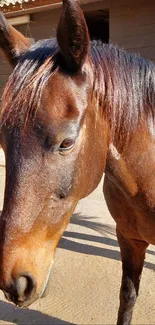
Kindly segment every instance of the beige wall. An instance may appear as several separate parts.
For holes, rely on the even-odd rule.
[[[31,15],[31,21],[30,26],[31,34],[25,25],[18,26],[18,30],[29,37],[32,35],[35,39],[36,41],[40,39],[50,38],[51,37],[55,37],[55,33],[57,24],[60,16],[60,9],[56,9],[58,10],[53,10],[47,11],[40,13],[38,13]]]
[[[137,52],[146,58],[148,58],[155,61],[155,0],[112,0],[110,10],[110,41],[115,44],[117,44],[127,50],[131,52]]]

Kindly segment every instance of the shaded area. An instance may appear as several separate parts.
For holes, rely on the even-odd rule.
[[[63,238],[62,238],[60,242],[59,247],[72,251],[88,255],[94,255],[101,256],[112,259],[119,260],[120,260],[120,252],[109,249],[107,249],[100,247],[93,246],[86,244],[79,243]]]
[[[108,224],[104,224],[93,220],[98,220],[98,218],[94,216],[90,217],[91,216],[85,216],[79,213],[74,213],[72,217],[70,222],[71,224],[80,225],[80,226],[88,228],[94,230],[103,235],[103,234],[107,235],[111,235],[116,236],[116,231],[114,226]]]
[[[114,250],[110,248],[99,247],[85,243],[81,243],[80,240],[84,240],[96,243],[100,243],[108,246],[119,247],[117,239],[118,238],[114,239],[108,236],[116,236],[115,227],[110,225],[99,223],[101,222],[93,221],[98,218],[92,217],[87,217],[78,213],[73,215],[71,222],[73,224],[88,228],[94,230],[100,234],[102,234],[102,237],[89,234],[85,234],[83,233],[66,231],[61,239],[59,243],[59,247],[67,250],[76,252],[88,255],[100,256],[116,260],[121,261],[120,251]],[[155,264],[150,262],[144,262],[144,267],[155,271]],[[148,249],[147,252],[149,254],[155,255],[155,252]],[[67,238],[79,239],[79,242],[76,242]]]
[[[147,254],[155,255],[155,251],[151,251],[150,249],[147,249]]]
[[[118,247],[119,247],[118,242],[118,241],[111,238],[105,237],[101,237],[93,235],[81,233],[73,232],[66,231],[63,235],[63,237],[69,237],[76,238],[82,240],[91,241],[101,243],[107,245]]]
[[[35,324],[39,325],[44,324],[53,324],[62,325],[73,324],[57,318],[47,315],[35,310],[25,309],[20,309],[16,307],[12,304],[5,302],[0,301],[0,320],[5,321],[12,322],[16,324],[21,324],[26,325]]]
[[[109,10],[107,9],[103,9],[105,10],[98,10],[85,12],[85,17],[91,39],[94,39],[101,40],[105,43],[108,43],[109,41]]]

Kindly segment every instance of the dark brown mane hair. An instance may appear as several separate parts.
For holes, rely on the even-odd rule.
[[[91,41],[90,56],[92,62],[94,83],[93,92],[95,96],[98,110],[101,108],[103,112],[109,121],[114,132],[114,134],[120,130],[124,130],[125,134],[135,130],[141,116],[145,115],[149,122],[154,120],[155,104],[155,66],[153,62],[146,60],[135,54],[130,54],[119,48],[110,44],[104,44],[100,41]],[[55,39],[39,41],[27,51],[21,58],[9,79],[4,91],[2,99],[3,105],[2,104],[1,119],[3,125],[9,122],[12,126],[19,123],[23,124],[34,116],[39,106],[44,88],[47,83],[49,78],[61,68],[61,64],[59,48]]]
[[[2,125],[9,123],[10,126],[18,125],[18,126],[27,124],[28,120],[35,117],[36,112],[39,107],[42,94],[44,88],[48,80],[59,68],[57,60],[58,46],[55,39],[50,39],[37,42],[37,43],[33,46],[23,55],[21,57],[18,64],[9,78],[3,93],[2,100],[3,105],[2,106],[1,117]]]
[[[93,62],[94,86],[94,90],[97,101],[97,106],[101,108],[102,111],[110,122],[111,127],[114,135],[120,131],[123,132],[125,137],[130,133],[134,132],[142,116],[146,116],[149,125],[153,123],[155,115],[155,65],[154,63],[135,54],[131,54],[117,47],[110,44],[104,44],[99,41],[92,41],[91,56]]]

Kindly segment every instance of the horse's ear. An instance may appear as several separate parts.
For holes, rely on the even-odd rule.
[[[7,21],[1,12],[0,13],[0,48],[4,54],[9,63],[14,67],[17,64],[19,56],[30,47],[30,44],[28,40],[19,32],[10,25],[9,25]]]
[[[57,30],[57,40],[62,54],[68,67],[73,70],[76,71],[80,70],[87,56],[89,49],[89,44],[90,42],[88,30],[84,16],[79,4],[78,4],[77,0],[63,0],[63,6],[61,15]]]

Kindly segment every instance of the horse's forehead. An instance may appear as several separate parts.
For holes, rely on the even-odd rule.
[[[46,87],[45,88],[46,97],[52,96],[53,101],[55,100],[67,102],[77,98],[81,92],[83,88],[83,79],[78,76],[74,76],[74,78],[68,74],[63,73],[59,72],[56,72],[55,74],[50,77]]]
[[[82,91],[76,81],[76,79],[74,80],[70,77],[58,73],[51,77],[47,85],[44,90],[42,98],[42,104],[39,111],[39,116],[48,123],[51,121],[58,123],[64,121],[70,120],[74,120],[78,119],[84,110],[86,106],[86,96],[82,94]]]

